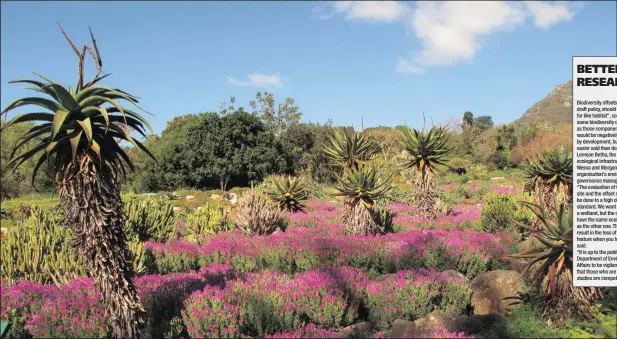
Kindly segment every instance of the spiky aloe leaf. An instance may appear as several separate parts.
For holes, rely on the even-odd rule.
[[[294,212],[305,212],[305,205],[301,202],[308,198],[306,191],[306,187],[299,177],[283,176],[274,176],[270,178],[270,182],[272,183],[273,189],[267,192],[270,197],[279,204],[280,209],[285,211]]]
[[[59,166],[74,160],[78,154],[87,153],[97,164],[108,163],[123,172],[126,164],[132,169],[133,165],[118,143],[123,140],[128,141],[154,159],[154,157],[143,144],[129,135],[119,124],[124,125],[146,137],[146,127],[152,133],[151,127],[143,117],[136,112],[122,106],[118,100],[125,100],[140,109],[136,97],[122,90],[101,86],[85,87],[75,93],[59,84],[42,77],[47,83],[31,80],[16,80],[11,83],[27,83],[38,86],[33,90],[51,95],[51,99],[34,97],[19,99],[8,105],[2,112],[3,115],[16,108],[27,105],[36,106],[50,112],[37,112],[18,115],[6,124],[3,129],[18,123],[29,122],[44,122],[24,134],[16,144],[11,157],[5,168],[15,168],[25,161],[35,156],[41,151],[46,152],[45,159],[55,154]],[[16,151],[30,141],[41,140],[32,150],[16,156]],[[33,174],[33,179],[39,167],[37,165]],[[42,157],[39,157],[38,164],[42,163]]]
[[[339,130],[335,131],[335,135],[330,139],[330,145],[325,147],[324,151],[327,156],[338,165],[347,168],[351,168],[358,169],[358,165],[360,162],[369,160],[381,150],[378,144],[368,136],[361,133],[354,132],[353,129],[344,128]]]
[[[448,132],[445,128],[433,126],[428,133],[414,129],[406,128],[402,130],[399,144],[406,153],[409,159],[402,164],[408,168],[414,168],[418,171],[432,173],[438,170],[438,165],[446,165],[449,153],[454,149],[450,144],[450,137]]]
[[[359,169],[353,169],[345,168],[343,176],[337,176],[338,185],[336,185],[336,189],[340,192],[336,195],[349,197],[355,201],[360,201],[367,207],[372,207],[375,201],[384,198],[387,192],[392,188],[390,180],[393,176],[383,179],[373,167],[363,167]]]

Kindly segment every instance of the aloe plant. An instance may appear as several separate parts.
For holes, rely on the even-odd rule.
[[[530,232],[532,237],[538,241],[539,245],[510,256],[529,260],[522,273],[523,276],[537,264],[539,265],[532,277],[532,281],[539,287],[544,317],[553,322],[560,324],[571,317],[574,312],[584,316],[590,316],[590,310],[594,301],[602,298],[602,290],[594,287],[588,287],[574,288],[573,283],[573,214],[572,207],[563,203],[551,205],[551,213],[547,213],[544,206],[527,202],[519,202],[532,211],[538,220],[540,228],[525,225],[512,218],[513,222]]]
[[[405,152],[407,157],[402,164],[405,168],[413,170],[414,177],[413,182],[414,199],[417,205],[420,215],[429,218],[435,218],[437,214],[436,208],[438,196],[436,186],[436,176],[439,171],[439,166],[447,166],[448,156],[453,149],[450,143],[450,135],[444,127],[433,127],[427,132],[407,128],[403,129],[399,143]]]
[[[379,223],[388,221],[387,215],[375,215],[374,209],[375,201],[384,198],[386,194],[391,188],[390,181],[391,177],[385,179],[381,178],[376,170],[371,167],[363,167],[357,170],[353,169],[345,169],[344,175],[337,178],[338,184],[336,187],[339,196],[343,196],[345,203],[345,210],[343,216],[343,220],[346,225],[346,234],[351,235],[361,235],[376,234],[383,231],[385,224]]]
[[[131,160],[118,142],[127,141],[153,158],[144,145],[129,134],[134,131],[147,138],[145,127],[151,131],[150,125],[141,115],[121,104],[122,100],[145,112],[138,104],[138,98],[120,89],[99,85],[109,74],[102,75],[102,62],[94,36],[90,30],[93,48],[85,44],[79,51],[60,26],[61,31],[78,57],[78,78],[75,87],[68,87],[39,75],[37,80],[14,80],[10,82],[32,85],[31,90],[46,97],[33,96],[16,99],[5,107],[0,116],[20,107],[34,107],[34,111],[16,116],[3,126],[3,130],[19,123],[39,123],[26,132],[15,146],[9,161],[4,169],[16,169],[28,159],[37,159],[32,174],[33,179],[42,164],[49,161],[55,169],[60,203],[67,211],[68,224],[73,228],[75,249],[84,257],[87,269],[94,278],[94,286],[101,295],[114,337],[127,338],[140,337],[144,311],[133,281],[134,274],[123,228],[124,217],[117,176],[126,174],[126,168],[133,169]],[[84,79],[84,62],[87,55],[91,55],[98,73],[88,82]],[[28,142],[35,142],[33,148],[18,154]]]
[[[349,128],[344,128],[335,131],[335,135],[330,140],[330,145],[324,148],[325,154],[336,164],[344,168],[355,169],[359,169],[359,164],[370,159],[380,152],[380,147],[371,137],[362,133],[355,132]]]
[[[553,197],[567,204],[571,203],[572,199],[572,178],[573,174],[572,153],[561,147],[553,149],[547,150],[540,154],[537,159],[531,161],[525,169],[526,176],[529,180],[528,189],[530,191],[535,192],[538,202],[543,204],[550,207]]]
[[[301,202],[308,198],[305,185],[299,177],[283,176],[273,176],[269,178],[269,180],[274,188],[268,192],[267,192],[274,201],[277,201],[281,210],[295,213],[300,211],[305,212],[305,205]]]

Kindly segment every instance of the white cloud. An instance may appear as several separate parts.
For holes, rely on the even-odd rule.
[[[330,10],[330,14],[319,16],[323,19],[328,19],[338,14],[343,15],[346,20],[375,22],[397,22],[411,28],[416,37],[420,40],[422,48],[412,51],[410,61],[399,57],[397,60],[396,71],[404,73],[422,73],[428,66],[443,65],[454,65],[461,62],[471,62],[486,42],[487,38],[498,33],[509,31],[524,24],[527,18],[533,18],[535,26],[544,29],[563,21],[572,19],[574,15],[572,3],[531,1],[523,2],[497,1],[417,1],[413,7],[406,2],[384,1],[343,1],[330,4],[320,4],[313,10],[323,10],[326,5]]]
[[[535,18],[535,26],[545,29],[563,20],[570,20],[573,18],[574,14],[568,4],[561,2],[556,2],[555,4],[551,4],[542,2],[526,1],[525,4]]]
[[[271,87],[275,87],[282,88],[284,82],[289,79],[277,73],[273,75],[255,74],[248,74],[248,80],[241,81],[230,76],[227,77],[228,83],[237,86],[241,87],[250,86],[266,88]]]
[[[425,68],[411,64],[410,62],[400,57],[398,57],[397,62],[396,71],[402,73],[423,73]]]
[[[524,21],[525,15],[523,10],[518,6],[505,2],[477,2],[458,1],[454,2],[419,2],[410,23],[416,35],[422,41],[423,49],[414,56],[414,63],[421,66],[440,65],[450,65],[462,61],[471,61],[481,46],[480,39],[501,30],[510,29]]]
[[[364,21],[391,22],[404,18],[408,14],[410,9],[409,6],[402,2],[392,1],[337,1],[332,5],[335,13],[344,14],[347,20],[357,21],[366,20]]]

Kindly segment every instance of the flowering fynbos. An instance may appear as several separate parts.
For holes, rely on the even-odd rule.
[[[506,234],[488,234],[471,230],[454,229],[449,231],[439,229],[390,234],[383,236],[344,236],[344,226],[321,219],[311,227],[291,226],[287,231],[268,236],[255,236],[249,237],[231,232],[213,235],[205,238],[202,246],[176,241],[164,244],[147,242],[146,246],[153,250],[159,273],[191,271],[214,264],[228,264],[234,271],[247,272],[270,269],[289,274],[320,268],[343,265],[357,267],[376,274],[389,273],[396,270],[434,267],[441,270],[452,269],[459,271],[470,277],[484,272],[488,267],[498,267],[505,264],[500,258],[509,253],[509,248],[518,239]],[[457,206],[451,215],[440,217],[433,223],[457,225],[467,220],[478,220],[481,206]],[[400,225],[420,225],[423,221],[402,212],[396,222]]]
[[[331,338],[335,337],[336,333],[332,330],[324,328],[321,326],[310,323],[304,326],[303,326],[298,329],[293,331],[283,332],[279,332],[272,335],[267,335],[264,337],[273,339],[280,338]]]
[[[227,299],[226,292],[218,286],[208,286],[204,290],[193,293],[185,302],[187,308],[182,311],[182,316],[187,328],[188,333],[195,338],[213,337],[218,338],[237,338],[240,333],[240,327],[244,320],[245,309],[237,305],[229,304]]]
[[[417,320],[435,309],[439,309],[443,313],[450,315],[456,315],[463,311],[467,304],[470,292],[464,279],[445,275],[437,271],[421,269],[414,271],[401,271],[388,276],[384,279],[369,284],[366,289],[366,304],[369,310],[369,317],[379,328],[386,329],[397,319]]]
[[[9,287],[2,285],[1,293],[0,319],[12,321],[11,331],[18,337],[27,336],[54,338],[100,338],[108,335],[100,294],[96,293],[89,278],[80,278],[60,287],[25,281]],[[219,286],[224,284],[225,279],[233,277],[227,267],[218,265],[204,270],[200,273],[190,273],[159,275],[148,275],[137,278],[135,283],[147,314],[147,321],[153,337],[160,337],[169,330],[169,322],[173,318],[179,316],[184,304],[184,299],[193,292],[201,289],[208,284]]]

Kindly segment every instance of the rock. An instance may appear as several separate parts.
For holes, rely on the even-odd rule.
[[[372,331],[373,327],[374,327],[373,323],[367,321],[348,326],[344,328],[337,333],[337,338],[364,338],[368,332]]]
[[[391,330],[388,335],[389,338],[421,338],[422,336],[421,330],[419,329],[413,321],[409,321],[397,319],[393,324]]]
[[[198,211],[202,209],[204,207],[201,206],[197,207],[196,211],[197,210]]]
[[[175,212],[179,212],[183,210],[183,207],[175,206],[177,207],[173,207],[173,211]]]
[[[193,195],[187,195],[185,198],[185,200],[194,200],[195,198],[195,196]]]
[[[220,195],[216,194],[212,194],[210,197],[211,200],[220,200],[223,198]]]
[[[452,316],[445,316],[441,315],[436,311],[434,311],[425,317],[417,320],[415,323],[417,329],[425,333],[429,333],[435,330],[440,330],[448,332],[462,332],[465,330],[465,326],[469,320],[469,317],[465,315],[461,315],[456,317]]]
[[[519,303],[522,285],[521,276],[517,271],[509,270],[496,270],[476,276],[471,282],[471,304],[474,309],[474,314],[479,315],[486,315],[494,313],[503,314],[515,305]]]
[[[518,273],[522,273],[524,269],[528,262],[527,260],[520,258],[508,258],[508,262],[510,263],[510,268],[513,270],[517,271]]]

